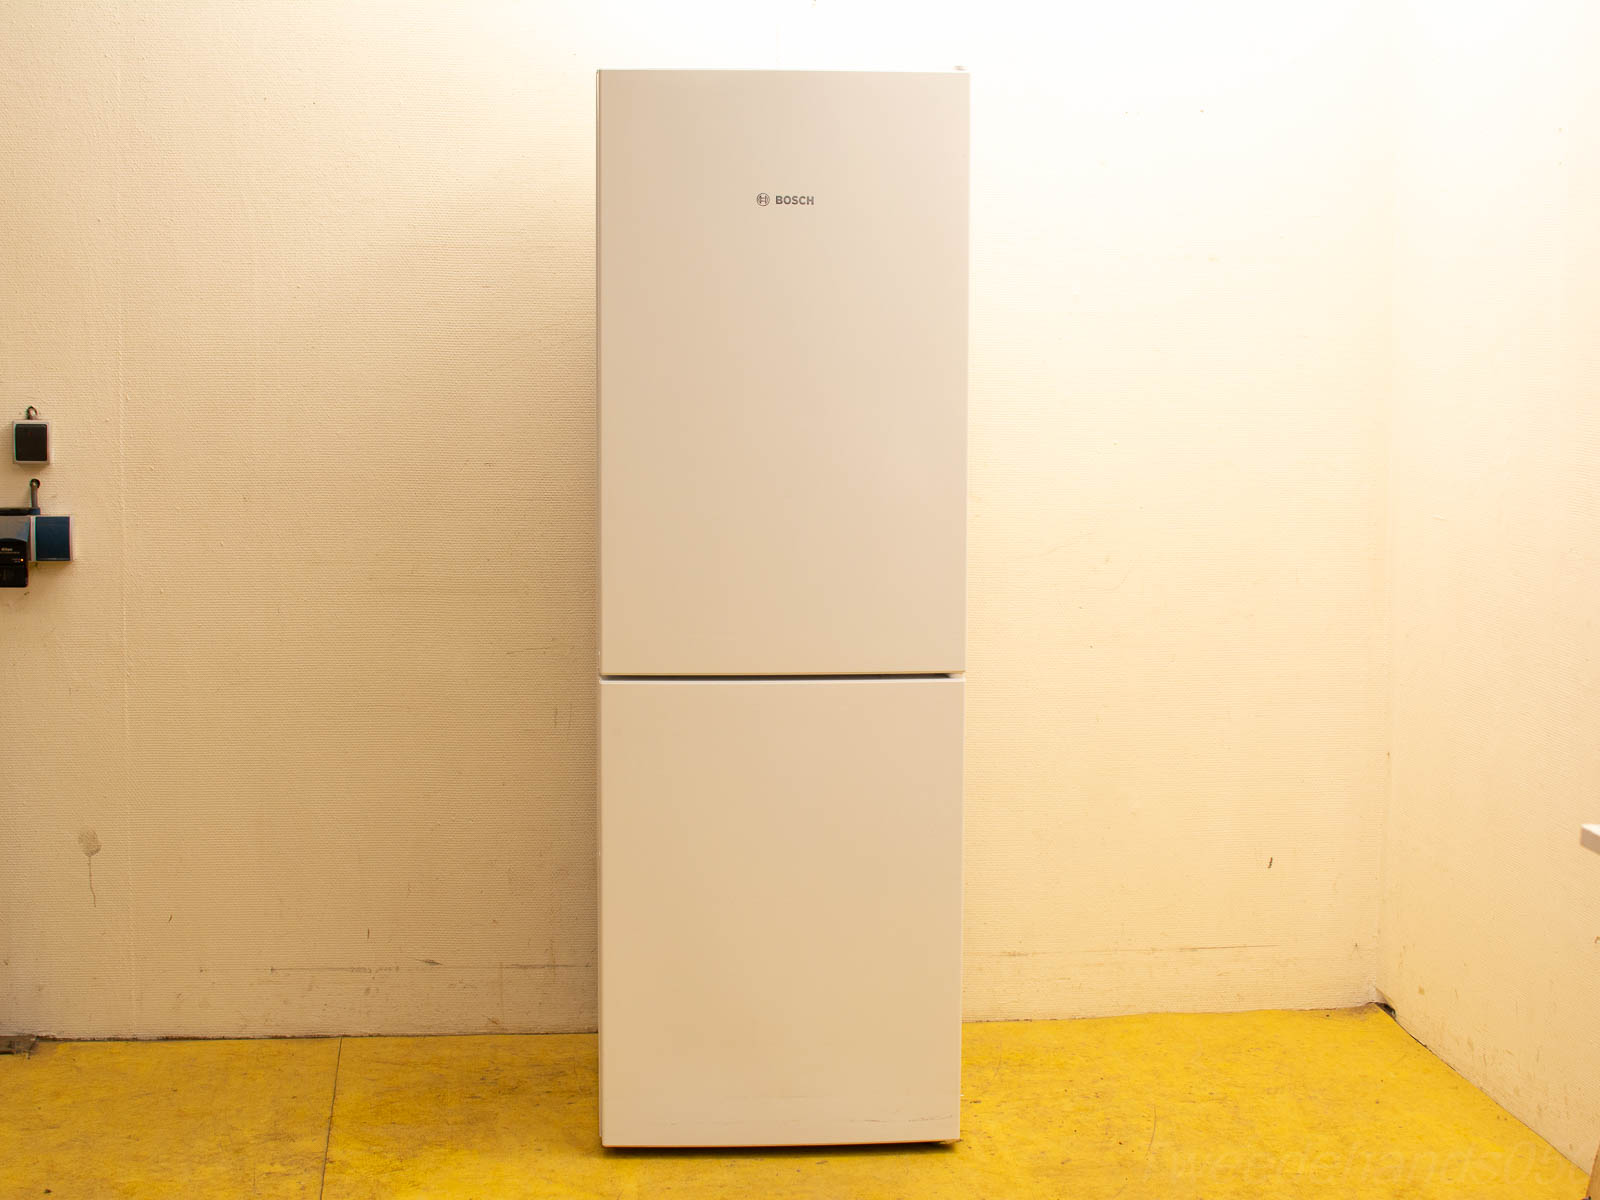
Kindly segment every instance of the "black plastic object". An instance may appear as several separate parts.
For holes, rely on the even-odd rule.
[[[71,544],[71,517],[62,515],[50,516],[40,516],[33,518],[33,560],[38,563],[51,562],[68,562],[72,561]]]
[[[27,465],[41,465],[49,463],[49,427],[46,421],[18,421],[13,423],[13,455],[15,463]]]
[[[0,588],[26,588],[28,584],[28,544],[24,539],[0,538]]]

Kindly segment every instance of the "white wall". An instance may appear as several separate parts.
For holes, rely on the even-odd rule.
[[[1376,876],[1386,769],[1383,466],[1387,346],[1388,76],[1375,10],[1341,5],[1083,7],[1044,32],[1023,20],[975,21],[974,220],[967,963],[968,1013],[996,1017],[1349,1004],[1369,999],[1377,948]]]
[[[1579,824],[1600,819],[1600,219],[1600,10],[1583,0],[1472,7],[1429,0],[1415,6],[1402,34],[1414,84],[1399,137],[1393,476],[1394,683],[1393,798],[1388,827],[1380,984],[1408,1030],[1586,1167],[1600,1131],[1600,860],[1578,846]]]
[[[591,71],[601,65],[968,67],[975,73],[967,1011],[974,1018],[1355,1003],[1373,995],[1388,701],[1384,556],[1390,107],[1382,5],[1131,4],[1054,11],[1040,5],[631,4],[79,4],[26,0],[0,8],[0,402],[39,405],[56,424],[43,501],[79,521],[79,561],[0,599],[0,671],[36,751],[8,762],[0,824],[0,1028],[92,1035],[585,1028],[594,1021]]]

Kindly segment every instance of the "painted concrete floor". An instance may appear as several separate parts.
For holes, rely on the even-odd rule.
[[[121,1043],[41,1043],[30,1058],[0,1057],[0,1197],[102,1200],[109,1197],[479,1198],[556,1197],[1104,1198],[1233,1197],[1580,1200],[1587,1176],[1422,1048],[1379,1009],[1334,1012],[1180,1015],[965,1026],[963,1140],[954,1146],[718,1152],[603,1152],[595,1137],[595,1037],[580,1035]]]

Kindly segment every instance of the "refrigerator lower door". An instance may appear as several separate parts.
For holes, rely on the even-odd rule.
[[[730,1146],[954,1140],[959,1134],[963,682],[957,678],[834,680],[602,681],[600,699],[600,1138],[606,1146]]]

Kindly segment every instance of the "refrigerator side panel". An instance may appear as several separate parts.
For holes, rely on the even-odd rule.
[[[606,1146],[726,1146],[950,1140],[959,1136],[963,682],[957,679],[839,681],[607,681],[601,685],[601,1138]]]
[[[626,71],[601,73],[598,166],[601,590],[601,673],[608,675],[775,675],[955,672],[964,669],[968,175],[966,75]]]

